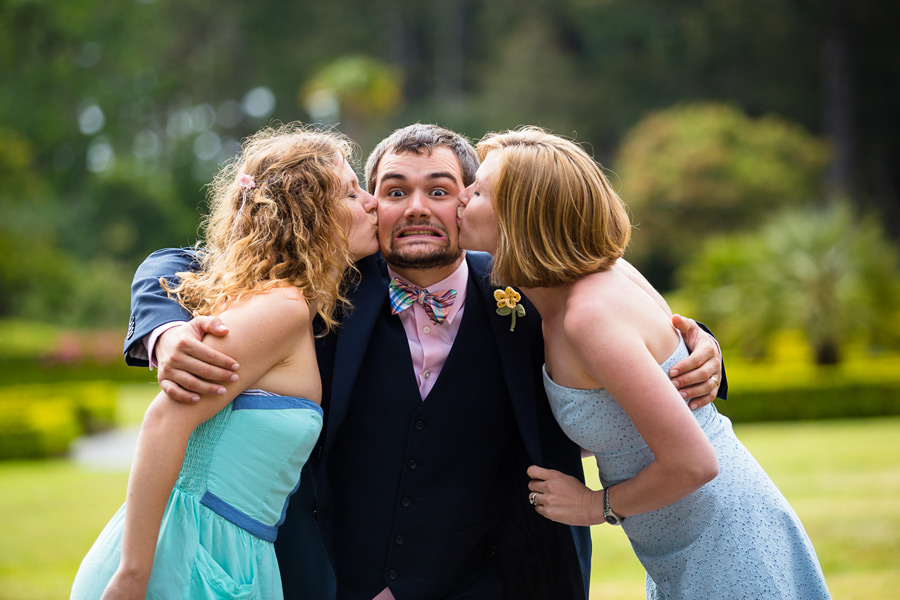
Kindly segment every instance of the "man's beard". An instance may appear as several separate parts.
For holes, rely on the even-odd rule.
[[[397,251],[391,249],[383,254],[387,263],[393,267],[409,269],[424,269],[437,268],[451,265],[459,259],[463,251],[459,247],[453,248],[448,245],[446,248],[434,248],[425,254],[417,254],[410,256],[407,248]]]
[[[425,269],[445,267],[451,265],[459,259],[463,251],[458,246],[452,247],[447,230],[443,226],[425,222],[419,223],[412,223],[408,222],[395,226],[395,232],[404,227],[419,225],[436,228],[441,230],[448,245],[442,248],[429,247],[424,253],[416,252],[415,248],[403,248],[397,251],[392,247],[383,253],[386,262],[392,266],[409,269]],[[396,237],[392,234],[392,240]]]

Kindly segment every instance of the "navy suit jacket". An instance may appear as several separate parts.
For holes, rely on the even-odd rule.
[[[491,327],[489,332],[498,347],[503,379],[508,391],[521,443],[518,479],[512,480],[506,518],[495,533],[498,560],[506,576],[504,586],[508,598],[566,598],[586,596],[590,565],[590,537],[588,528],[571,528],[553,523],[539,516],[527,502],[527,465],[536,464],[563,471],[582,478],[580,449],[565,436],[554,420],[544,393],[540,369],[543,362],[543,347],[539,314],[527,301],[523,300],[527,312],[526,317],[518,319],[515,331],[510,332],[510,318],[491,313],[488,317]],[[319,455],[322,462],[318,480],[323,530],[326,543],[330,548],[333,542],[328,511],[331,501],[327,470],[329,453],[345,419],[356,379],[377,321],[383,314],[389,278],[382,255],[375,255],[358,263],[361,277],[350,297],[353,308],[343,319],[336,333],[319,340],[317,351],[327,414]],[[497,307],[489,280],[490,255],[468,251],[469,295],[475,290],[482,298],[467,297],[466,304],[482,301],[486,306]],[[486,439],[484,452],[502,451],[492,446]],[[576,590],[560,594],[560,579],[563,589]],[[533,575],[531,581],[524,578],[524,571]]]

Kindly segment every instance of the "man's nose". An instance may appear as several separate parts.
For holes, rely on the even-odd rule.
[[[415,215],[418,216],[430,216],[431,212],[426,195],[420,191],[417,190],[410,194],[407,207],[405,212],[407,216]]]

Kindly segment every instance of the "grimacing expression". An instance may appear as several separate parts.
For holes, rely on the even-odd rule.
[[[493,204],[493,199],[491,191],[492,180],[499,166],[500,156],[498,152],[489,152],[480,166],[476,174],[475,182],[464,190],[460,195],[460,204],[458,208],[459,226],[459,242],[461,247],[467,250],[480,251],[494,253],[497,246],[499,227],[496,213]]]
[[[357,176],[350,165],[343,157],[339,157],[336,172],[343,182],[345,194],[341,201],[347,209],[350,220],[346,227],[346,232],[350,254],[356,260],[372,254],[378,251],[376,202],[373,196],[362,189]]]
[[[376,178],[375,196],[378,206],[379,241],[382,253],[388,263],[401,268],[424,269],[448,266],[458,260],[462,254],[458,241],[457,208],[459,195],[464,186],[461,167],[455,154],[449,147],[439,146],[430,153],[424,151],[420,154],[409,152],[386,154],[380,161]]]

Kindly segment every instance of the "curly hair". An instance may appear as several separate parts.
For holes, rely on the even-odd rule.
[[[266,127],[243,141],[241,153],[219,170],[209,187],[210,214],[204,219],[199,268],[196,272],[177,273],[181,280],[176,286],[162,280],[163,287],[195,316],[217,314],[230,304],[252,294],[286,284],[299,288],[321,318],[326,333],[336,325],[336,309],[350,307],[345,295],[345,272],[354,268],[345,228],[351,217],[340,201],[346,193],[344,183],[336,170],[340,160],[350,160],[353,148],[351,142],[339,133],[290,123],[275,127]],[[239,180],[244,175],[252,176],[255,187],[242,189]]]

